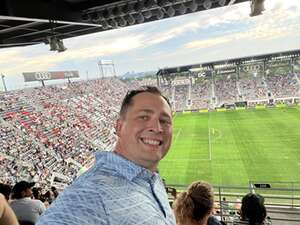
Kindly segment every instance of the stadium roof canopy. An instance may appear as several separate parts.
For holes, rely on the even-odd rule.
[[[279,60],[296,57],[300,57],[300,50],[291,50],[293,51],[289,51],[274,53],[259,55],[244,57],[240,58],[236,58],[225,60],[223,60],[208,62],[197,64],[188,65],[173,67],[160,69],[157,73],[157,75],[160,75],[167,76],[172,74],[183,73],[199,69],[199,70],[203,68],[208,70],[212,69],[216,66],[222,65],[226,66],[226,65],[230,66],[235,65],[256,63],[258,62],[274,60]]]
[[[251,0],[155,0],[0,0],[0,48],[31,45],[35,44],[44,43],[49,44],[53,38],[60,40],[67,38],[108,30],[161,19],[213,8],[225,6],[231,2],[238,3]]]

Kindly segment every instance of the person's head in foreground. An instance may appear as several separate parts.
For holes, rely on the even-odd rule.
[[[202,225],[207,224],[207,221],[213,209],[214,201],[214,196],[212,187],[209,183],[202,181],[198,181],[193,183],[188,187],[187,191],[180,193],[178,197],[174,203],[174,211],[176,219],[178,225]]]
[[[140,89],[128,92],[123,101],[120,112],[120,116],[116,125],[116,132],[118,139],[115,150],[114,152],[135,163],[154,172],[157,168],[158,162],[165,156],[169,149],[172,137],[172,117],[171,106],[167,98],[163,96],[161,92],[155,87],[146,86]]]
[[[33,188],[35,184],[34,182],[30,183],[26,181],[21,181],[17,183],[16,183],[12,190],[12,197],[15,199],[19,199],[27,197],[32,197],[32,188]]]
[[[264,199],[261,195],[252,193],[248,193],[250,194],[245,195],[242,200],[241,213],[241,219],[249,222],[249,225],[257,225],[264,224],[264,221],[266,217],[266,209],[264,205]]]

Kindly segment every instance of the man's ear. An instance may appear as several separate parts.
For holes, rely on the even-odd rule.
[[[26,196],[26,191],[24,190],[20,192],[22,193],[21,194],[22,198]]]
[[[120,137],[121,130],[122,126],[122,119],[120,118],[118,118],[115,126],[115,131],[117,136]]]

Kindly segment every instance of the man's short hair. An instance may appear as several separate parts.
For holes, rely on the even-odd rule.
[[[138,94],[143,93],[150,93],[158,95],[165,99],[168,104],[170,107],[171,109],[171,105],[167,97],[162,94],[162,93],[157,87],[153,86],[142,86],[141,88],[133,90],[128,91],[123,100],[120,111],[120,116],[125,116],[126,113],[128,109],[132,104],[132,98]]]
[[[33,182],[30,183],[26,181],[21,181],[17,183],[16,183],[12,189],[12,196],[14,199],[18,199],[23,198],[22,193],[22,192],[27,190],[27,189],[31,188],[36,184]]]

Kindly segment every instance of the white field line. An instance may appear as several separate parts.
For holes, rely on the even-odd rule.
[[[172,119],[174,121],[177,115],[177,113],[175,113]]]
[[[208,128],[208,138],[209,152],[209,159],[211,162],[212,158],[212,149],[211,134],[211,128]]]
[[[176,162],[179,161],[208,161],[208,159],[203,159],[205,158],[200,159],[196,159],[186,158],[179,158],[177,159],[164,159],[164,161],[169,161],[167,162],[172,161]]]
[[[174,145],[176,143],[177,139],[181,132],[182,128],[181,127],[178,131],[174,140]]]

